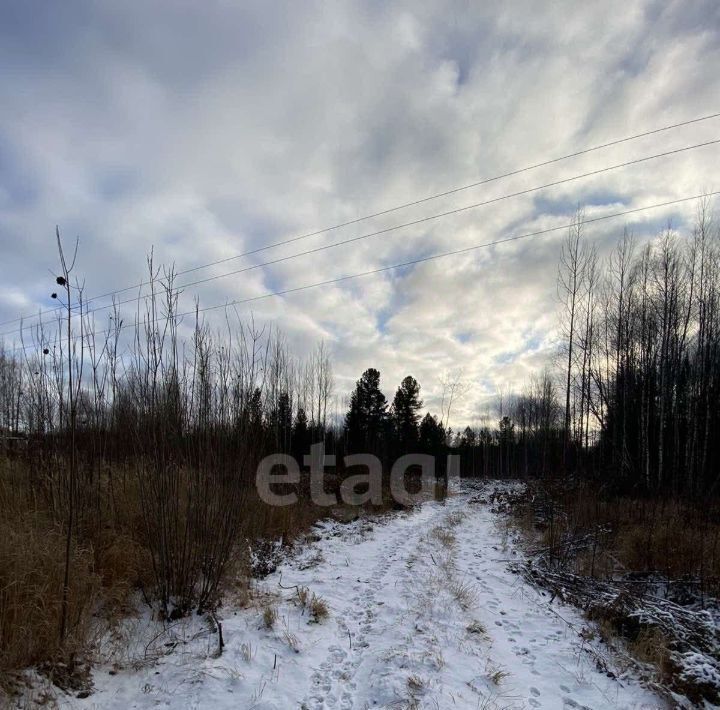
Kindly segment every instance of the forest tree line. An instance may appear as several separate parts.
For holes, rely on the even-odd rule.
[[[586,244],[581,212],[570,231],[562,253],[559,284],[564,304],[563,322],[566,359],[564,365],[566,391],[564,425],[565,449],[575,452],[573,467],[596,475],[609,477],[621,487],[644,491],[699,495],[716,494],[720,461],[720,410],[717,405],[720,388],[720,241],[709,203],[701,202],[692,228],[682,234],[668,226],[654,239],[642,246],[626,231],[608,260],[601,264],[593,247]]]
[[[251,441],[257,453],[276,452],[292,453],[301,464],[311,445],[323,440],[330,454],[372,452],[388,463],[405,453],[461,454],[464,475],[537,476],[580,474],[601,478],[627,489],[688,494],[716,493],[720,448],[720,414],[716,404],[720,379],[719,236],[708,203],[700,203],[693,228],[683,235],[669,227],[642,246],[626,231],[609,257],[602,261],[586,235],[582,211],[578,212],[562,247],[558,275],[563,347],[555,366],[534,377],[522,392],[506,397],[496,408],[495,424],[452,431],[443,404],[439,416],[424,411],[419,382],[407,374],[389,401],[383,393],[378,369],[368,368],[356,383],[345,412],[339,405],[329,352],[323,343],[306,359],[295,358],[279,333],[238,323],[226,334],[214,333],[198,319],[189,333],[190,347],[182,348],[172,273],[153,272],[155,285],[130,346],[121,351],[121,318],[117,312],[103,338],[98,339],[91,317],[71,316],[74,339],[68,345],[64,312],[56,324],[36,325],[28,331],[32,345],[18,354],[0,348],[0,430],[5,449],[14,437],[43,441],[41,448],[56,447],[74,422],[77,447],[92,441],[92,454],[110,460],[153,449],[162,427],[162,437],[172,436],[179,449],[192,449],[200,440]],[[83,311],[82,292],[75,291],[75,313]]]

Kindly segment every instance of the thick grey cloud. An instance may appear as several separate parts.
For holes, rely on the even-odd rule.
[[[491,3],[427,2],[263,2],[47,3],[7,0],[0,10],[0,245],[4,286],[0,291],[0,321],[50,305],[48,270],[54,267],[53,225],[81,241],[80,267],[90,294],[128,285],[142,278],[145,254],[154,246],[156,259],[185,269],[598,143],[717,110],[720,10],[716,2]],[[555,277],[561,232],[252,304],[255,320],[275,322],[299,350],[324,337],[333,351],[341,391],[348,389],[366,366],[380,367],[389,394],[407,372],[420,379],[428,406],[438,409],[440,375],[462,368],[473,389],[456,410],[456,424],[472,420],[495,389],[514,388],[551,359],[556,346]],[[212,305],[367,270],[437,252],[565,223],[578,202],[593,216],[712,189],[718,149],[713,147],[569,184],[188,289],[182,302]],[[538,170],[187,276],[186,281],[227,271],[645,155],[719,137],[717,119]],[[680,225],[692,219],[692,204],[661,212],[635,215],[630,226],[643,239],[671,217]],[[593,225],[587,232],[604,255],[623,229],[622,222]]]

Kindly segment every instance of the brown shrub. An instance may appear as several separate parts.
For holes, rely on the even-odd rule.
[[[95,569],[101,581],[104,601],[109,611],[123,611],[129,595],[134,590],[139,588],[148,589],[152,583],[152,559],[148,550],[126,533],[109,530],[99,537],[95,549]]]

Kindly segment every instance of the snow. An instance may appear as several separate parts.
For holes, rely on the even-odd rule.
[[[626,672],[614,668],[608,653],[597,641],[587,641],[587,625],[578,611],[554,602],[507,570],[508,562],[519,560],[522,554],[515,538],[472,483],[454,482],[446,502],[428,502],[408,512],[357,520],[351,523],[326,522],[316,526],[311,540],[277,566],[277,570],[257,584],[256,599],[276,604],[279,618],[272,629],[265,628],[259,603],[243,609],[229,603],[219,611],[226,648],[218,655],[217,633],[206,620],[194,617],[176,622],[166,632],[146,614],[126,622],[104,648],[105,661],[94,669],[94,693],[85,699],[64,696],[59,705],[74,708],[237,708],[250,710],[404,708],[662,708],[668,705]],[[295,586],[305,587],[328,603],[330,616],[316,623],[298,601]]]

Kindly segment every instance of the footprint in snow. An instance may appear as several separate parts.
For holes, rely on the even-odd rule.
[[[335,646],[329,648],[330,654],[330,658],[334,663],[338,663],[342,661],[347,655],[345,651],[340,648]]]

